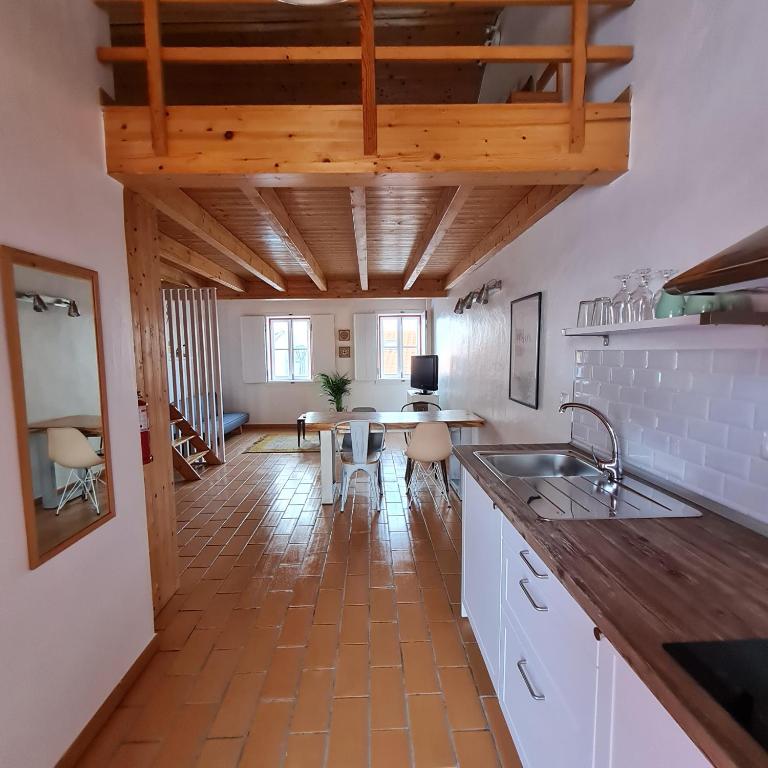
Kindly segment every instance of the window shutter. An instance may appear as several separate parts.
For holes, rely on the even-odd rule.
[[[241,332],[242,370],[244,383],[263,383],[267,381],[266,340],[266,318],[262,316],[243,316],[240,318]]]
[[[335,348],[335,316],[331,314],[324,315],[311,315],[311,340],[312,374],[314,378],[319,372],[331,373],[336,370]]]
[[[375,313],[359,313],[353,315],[354,343],[353,351],[355,379],[359,381],[375,381],[377,377],[377,317]]]

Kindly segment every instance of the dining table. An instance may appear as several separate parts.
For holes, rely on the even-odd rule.
[[[64,428],[71,427],[79,430],[88,437],[101,437],[103,432],[101,415],[95,414],[76,414],[67,416],[53,418],[28,424],[33,465],[36,469],[36,474],[40,486],[37,492],[42,498],[42,505],[44,509],[57,508],[59,501],[60,494],[57,486],[55,465],[48,456],[47,430],[53,428]]]
[[[321,494],[322,504],[331,504],[335,502],[337,487],[335,479],[337,446],[334,436],[337,425],[345,421],[364,420],[381,424],[389,431],[407,432],[415,429],[419,424],[436,422],[444,423],[451,429],[471,428],[483,426],[485,422],[483,418],[472,412],[465,410],[452,409],[436,411],[391,411],[357,412],[310,411],[303,415],[304,423],[303,428],[307,431],[319,433],[320,444]]]

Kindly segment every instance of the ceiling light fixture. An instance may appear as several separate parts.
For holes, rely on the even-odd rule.
[[[74,300],[70,300],[68,309],[67,313],[69,317],[74,317],[72,318],[80,317],[80,313],[77,304]]]
[[[43,299],[39,294],[34,294],[32,298],[33,308],[34,311],[40,313],[48,311],[48,306]]]
[[[459,315],[463,314],[464,310],[464,298],[460,297],[457,301],[454,309],[454,313]]]

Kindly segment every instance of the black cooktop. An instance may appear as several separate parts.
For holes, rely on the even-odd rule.
[[[768,639],[750,639],[748,640],[668,643],[664,645],[665,650],[768,752]]]

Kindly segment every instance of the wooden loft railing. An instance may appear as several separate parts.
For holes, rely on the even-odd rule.
[[[168,155],[168,136],[167,113],[162,64],[305,63],[327,63],[360,62],[363,154],[368,157],[377,155],[378,145],[377,131],[379,112],[376,102],[375,66],[377,62],[427,62],[431,63],[494,62],[547,63],[542,80],[556,76],[561,85],[563,65],[570,66],[569,131],[569,150],[578,154],[585,148],[586,116],[585,94],[588,63],[625,64],[633,58],[633,47],[624,45],[588,45],[588,0],[375,0],[377,6],[425,6],[448,4],[452,7],[527,6],[570,6],[572,10],[572,31],[570,45],[516,45],[482,46],[474,45],[376,46],[374,36],[374,0],[353,0],[359,6],[360,46],[230,47],[170,47],[162,45],[160,29],[160,3],[215,6],[220,5],[270,5],[279,0],[213,0],[143,0],[144,46],[98,48],[98,59],[103,62],[146,62],[150,123],[153,152],[157,156]],[[631,4],[633,0],[591,0],[593,5],[624,7]],[[100,6],[135,5],[135,0],[100,0]]]

